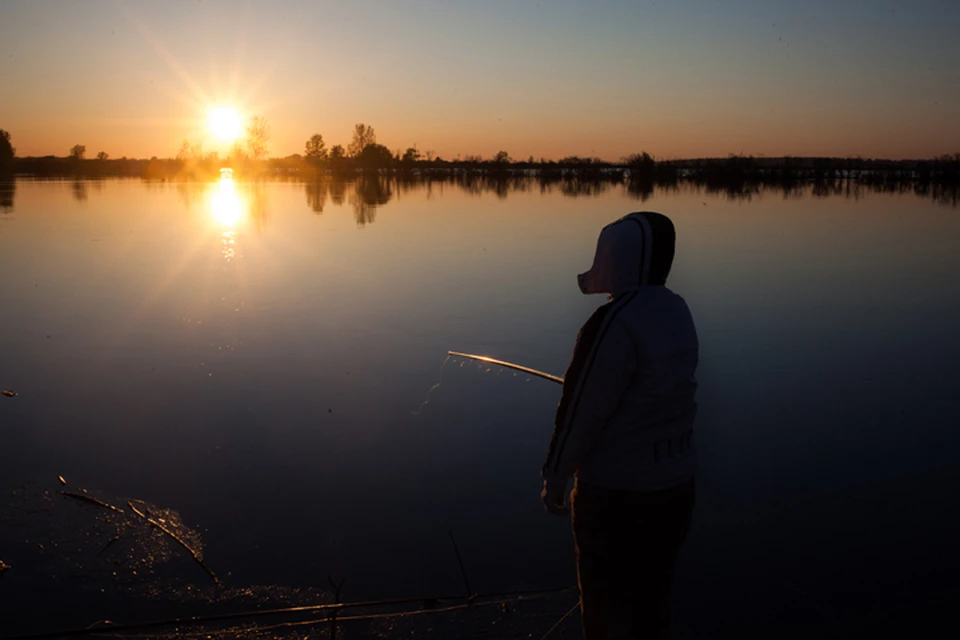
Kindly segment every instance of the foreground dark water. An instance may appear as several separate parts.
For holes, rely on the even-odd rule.
[[[701,336],[698,504],[675,584],[678,625],[700,636],[760,626],[855,625],[903,610],[938,614],[956,594],[960,534],[957,411],[960,298],[960,210],[909,194],[818,197],[764,193],[734,200],[693,190],[657,191],[643,203],[624,190],[472,190],[451,186],[267,183],[160,184],[118,180],[102,182],[19,182],[0,213],[0,386],[20,394],[0,401],[0,558],[13,568],[0,579],[0,630],[27,631],[118,616],[127,619],[199,607],[210,577],[161,540],[127,537],[98,557],[117,529],[105,510],[62,497],[57,490],[81,491],[122,507],[132,497],[169,511],[228,587],[274,595],[327,589],[327,576],[346,577],[346,599],[463,591],[448,531],[454,530],[474,591],[564,586],[575,583],[569,523],[546,515],[539,501],[539,476],[560,388],[548,382],[444,358],[448,349],[482,353],[562,375],[579,325],[603,299],[579,295],[574,275],[589,266],[597,233],[604,224],[632,210],[658,210],[674,218],[680,240],[670,286],[688,299]]]

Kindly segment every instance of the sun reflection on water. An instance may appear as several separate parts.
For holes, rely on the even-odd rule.
[[[209,194],[208,203],[209,209],[213,219],[225,227],[233,228],[242,222],[246,215],[246,204],[231,176],[225,176],[213,185]]]
[[[235,247],[236,241],[236,232],[231,229],[223,232],[221,237],[223,246],[223,257],[227,262],[231,262],[236,256],[236,251]]]

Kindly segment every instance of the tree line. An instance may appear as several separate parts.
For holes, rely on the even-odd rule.
[[[785,184],[795,182],[836,180],[957,183],[960,178],[960,153],[924,160],[883,160],[858,158],[808,158],[790,157],[768,158],[732,154],[725,158],[670,160],[657,159],[644,150],[613,162],[594,157],[569,156],[556,160],[541,158],[514,159],[505,149],[488,158],[471,154],[446,160],[430,151],[422,152],[414,145],[396,152],[379,143],[373,126],[357,122],[348,145],[335,144],[328,148],[322,133],[314,133],[305,140],[303,153],[271,158],[268,154],[271,134],[267,119],[258,115],[249,120],[244,135],[223,158],[216,152],[205,152],[200,144],[184,139],[175,158],[115,159],[102,149],[89,159],[85,144],[72,145],[66,156],[17,157],[8,132],[0,129],[0,172],[47,176],[136,176],[150,178],[203,177],[216,176],[225,165],[241,175],[262,173],[299,175],[311,180],[320,175],[346,176],[368,173],[408,175],[432,175],[448,173],[468,173],[499,177],[534,175],[581,180],[603,180],[617,172],[638,183],[668,184],[681,180],[720,185],[748,183]]]

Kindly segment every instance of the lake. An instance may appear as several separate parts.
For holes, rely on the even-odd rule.
[[[706,638],[731,630],[880,624],[889,617],[946,618],[960,568],[958,357],[960,353],[960,208],[908,192],[768,190],[736,195],[688,186],[638,195],[621,185],[541,186],[535,181],[409,183],[383,178],[352,182],[19,181],[7,186],[0,210],[0,386],[19,395],[0,399],[0,558],[13,568],[0,579],[0,624],[12,633],[87,624],[103,617],[138,619],[202,609],[211,578],[160,534],[130,533],[108,509],[58,494],[80,492],[127,510],[127,500],[140,500],[203,549],[203,560],[226,585],[257,603],[302,602],[330,590],[327,577],[345,578],[345,600],[461,592],[465,589],[449,533],[452,529],[474,592],[562,587],[576,584],[569,521],[547,516],[539,499],[540,477],[561,388],[546,380],[447,356],[448,349],[482,354],[563,375],[578,328],[604,298],[580,295],[575,275],[590,266],[599,228],[632,210],[655,210],[675,220],[679,247],[668,285],[687,299],[700,334],[697,507],[677,573],[674,598],[678,628]]]

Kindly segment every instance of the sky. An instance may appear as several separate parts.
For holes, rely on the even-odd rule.
[[[226,149],[209,134],[205,116],[211,105],[231,105],[244,117],[264,116],[271,126],[270,156],[302,153],[306,139],[319,132],[328,145],[348,145],[355,122],[374,126],[378,141],[394,151],[413,146],[448,159],[470,154],[488,157],[503,149],[516,159],[581,155],[613,160],[643,150],[663,159],[743,154],[923,158],[960,151],[960,3],[955,0],[697,0],[669,2],[480,0],[392,1],[272,0],[268,2],[195,0],[157,2],[0,0],[0,128],[9,131],[18,155],[65,155],[74,143],[117,157],[174,157],[184,138],[211,151]]]

